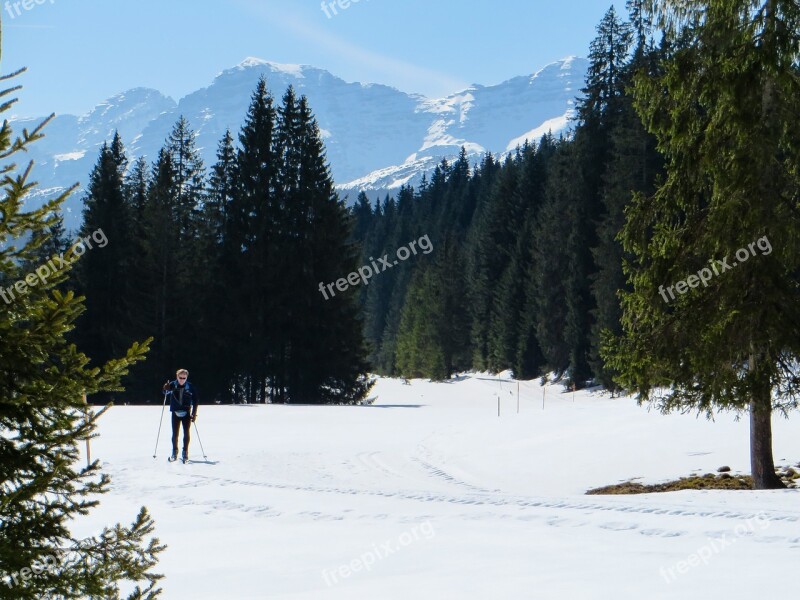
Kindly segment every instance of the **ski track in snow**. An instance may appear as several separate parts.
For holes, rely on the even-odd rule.
[[[234,584],[237,598],[406,598],[416,592],[417,578],[434,586],[417,598],[512,598],[606,600],[612,588],[616,598],[720,598],[711,583],[727,577],[727,600],[749,597],[747,586],[733,583],[747,559],[766,568],[777,555],[783,571],[800,559],[800,490],[757,492],[692,491],[631,496],[585,496],[579,491],[631,478],[661,481],[691,472],[709,472],[728,462],[739,473],[747,456],[747,425],[733,421],[710,423],[683,416],[665,417],[630,404],[579,391],[576,398],[547,389],[547,411],[542,411],[541,389],[529,382],[520,387],[525,395],[521,417],[505,382],[499,385],[504,418],[497,418],[498,384],[489,379],[468,376],[450,384],[380,382],[382,407],[207,407],[200,428],[209,459],[202,461],[199,446],[187,465],[140,458],[141,431],[152,425],[156,409],[115,408],[102,418],[96,452],[113,483],[109,499],[125,507],[146,504],[154,515],[157,531],[167,545],[165,598],[221,599]],[[427,522],[436,527],[436,538],[384,559],[374,571],[345,579],[330,588],[319,573],[354,560],[372,546]],[[670,568],[717,541],[713,560],[675,582],[664,582],[661,567]],[[797,424],[776,421],[776,458],[786,464],[797,464]],[[182,567],[181,555],[196,551],[218,566],[216,579],[198,581]],[[265,596],[257,564],[248,561],[262,550],[281,564],[269,572],[274,586]],[[564,585],[565,554],[584,563],[586,574]],[[481,584],[487,573],[505,586],[502,595]],[[736,529],[759,518],[761,525],[738,535]],[[484,543],[503,560],[478,555]],[[689,593],[686,587],[695,577],[705,583]],[[633,578],[621,592],[616,586],[625,576]],[[247,550],[243,555],[228,547],[235,542]],[[736,537],[737,549],[729,552],[725,543]],[[541,586],[535,594],[527,590],[533,582]],[[208,527],[217,533],[209,537],[200,533]],[[451,555],[460,566],[453,576]],[[615,572],[617,561],[629,570]]]
[[[273,507],[235,502],[221,499],[197,502],[189,495],[166,495],[167,503],[175,507],[193,505],[211,513],[215,511],[236,511],[263,518],[275,518],[289,516],[326,521],[387,519],[393,516],[401,522],[418,522],[425,519],[415,512],[429,504],[458,505],[479,509],[487,508],[517,510],[516,514],[494,511],[448,513],[445,518],[453,520],[493,520],[540,521],[552,527],[567,528],[595,527],[610,532],[630,532],[649,537],[673,538],[688,535],[689,531],[666,527],[657,527],[641,523],[639,516],[662,517],[674,526],[674,516],[683,519],[714,519],[716,527],[703,532],[704,537],[715,539],[730,534],[738,524],[752,520],[760,515],[772,525],[778,523],[793,530],[787,535],[774,535],[774,527],[765,528],[765,533],[754,532],[746,537],[754,542],[786,545],[800,550],[800,511],[794,512],[765,510],[754,512],[723,510],[700,510],[686,505],[660,504],[647,494],[641,502],[591,496],[584,500],[573,497],[553,498],[509,496],[496,491],[491,492],[452,477],[445,470],[414,456],[413,461],[421,465],[425,473],[434,478],[449,483],[460,495],[427,491],[399,490],[390,491],[361,488],[294,484],[210,476],[197,473],[174,472],[180,482],[173,487],[177,491],[204,487],[213,488],[237,487],[255,488],[322,495],[349,496],[357,498],[374,497],[403,502],[392,506],[392,513],[368,513],[354,514],[351,508],[339,512],[299,511],[286,513]],[[378,458],[379,452],[357,455],[359,462],[392,478],[399,478],[403,476]],[[146,497],[164,490],[158,485],[143,490],[141,485],[131,486],[117,486],[118,491],[137,496],[143,493]]]

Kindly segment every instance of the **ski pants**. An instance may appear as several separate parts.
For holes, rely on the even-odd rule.
[[[172,441],[173,453],[177,455],[178,449],[178,438],[181,425],[183,426],[183,451],[188,452],[190,440],[191,413],[188,411],[185,417],[179,417],[172,413]]]

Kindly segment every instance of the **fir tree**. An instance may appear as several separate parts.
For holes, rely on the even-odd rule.
[[[235,303],[231,297],[235,292],[226,288],[228,270],[234,267],[225,261],[229,255],[226,251],[226,236],[230,212],[238,190],[238,174],[236,150],[230,131],[226,131],[218,146],[217,161],[211,168],[206,200],[203,205],[197,229],[199,256],[204,257],[204,267],[195,273],[195,300],[202,308],[195,326],[198,334],[198,345],[202,350],[194,360],[200,371],[208,374],[203,379],[204,394],[211,398],[227,396],[236,368],[238,354],[235,350],[240,333],[237,327],[238,315]]]
[[[94,361],[101,364],[120,354],[133,340],[131,314],[131,292],[133,288],[129,270],[134,260],[135,232],[133,216],[124,194],[124,176],[127,160],[118,132],[110,145],[104,144],[90,178],[88,192],[84,200],[83,222],[79,235],[86,240],[77,244],[86,254],[79,263],[78,272],[81,292],[86,296],[86,313],[81,319],[78,339]]]
[[[286,317],[276,309],[280,304],[275,296],[286,292],[280,279],[280,273],[287,258],[280,256],[278,233],[283,216],[279,200],[276,196],[278,159],[275,152],[275,131],[276,111],[265,80],[261,77],[252,96],[245,122],[239,134],[239,148],[237,156],[238,189],[230,206],[226,239],[226,264],[232,267],[226,270],[226,287],[231,293],[232,304],[240,318],[230,325],[240,336],[237,348],[241,385],[247,390],[247,402],[265,401],[268,390],[268,374],[281,361],[278,337],[281,319]],[[279,396],[285,382],[273,381],[273,388]],[[277,399],[273,391],[272,400]]]
[[[279,121],[279,142],[288,130],[295,129],[291,139],[281,144],[282,157],[286,170],[278,173],[287,213],[291,217],[290,266],[295,293],[287,299],[283,311],[290,321],[286,336],[287,346],[280,348],[287,354],[280,364],[286,365],[285,394],[288,401],[298,403],[354,403],[362,400],[373,384],[366,376],[368,368],[361,321],[358,317],[356,294],[352,291],[327,299],[319,290],[320,285],[356,271],[359,248],[351,243],[351,224],[347,210],[335,192],[318,125],[304,96],[296,104],[297,123],[289,129],[287,122],[293,100],[291,88],[285,95]]]
[[[31,237],[31,248],[34,253],[34,261],[30,263],[26,264],[26,270],[31,271],[41,264],[46,262],[66,252],[70,245],[70,241],[65,230],[63,218],[60,214],[56,215],[53,224],[43,231],[34,232]]]
[[[449,375],[440,329],[446,317],[444,311],[445,307],[444,294],[441,284],[436,278],[432,268],[419,268],[413,276],[403,308],[397,336],[397,345],[396,360],[398,375],[409,378],[419,378],[426,377],[436,381],[446,379]]]
[[[351,210],[354,222],[353,229],[353,240],[360,243],[364,241],[367,234],[371,227],[373,215],[372,207],[366,193],[362,191],[358,196],[355,204]]]
[[[82,303],[72,292],[62,293],[56,288],[68,279],[71,267],[66,267],[22,293],[0,304],[0,370],[9,375],[0,382],[0,568],[2,597],[10,599],[98,597],[120,599],[121,587],[140,583],[125,597],[134,600],[158,598],[158,575],[151,572],[163,547],[151,535],[154,523],[143,507],[130,527],[118,525],[105,529],[97,536],[79,539],[70,530],[71,520],[90,512],[98,503],[97,496],[108,491],[109,478],[101,473],[97,461],[85,468],[79,467],[79,441],[93,435],[102,412],[88,411],[82,395],[117,390],[129,366],[143,358],[148,344],[134,344],[122,358],[115,358],[97,368],[88,368],[89,359],[65,339],[83,308]],[[30,212],[22,212],[25,196],[34,189],[30,179],[32,164],[20,171],[9,161],[0,168],[4,176],[0,196],[0,267],[6,280],[25,281],[23,265],[34,260],[37,242],[21,241],[42,235],[58,221],[55,215],[72,190]],[[42,135],[43,124],[15,138],[7,119],[0,127],[0,155],[11,161]],[[112,151],[107,146],[103,148],[101,168],[94,175],[95,190],[114,179],[118,166]],[[64,256],[68,263],[86,261],[71,248]],[[0,112],[8,111],[15,101],[11,99],[0,106]],[[19,88],[2,91],[3,97]]]
[[[614,393],[618,387],[613,379],[614,373],[600,356],[604,331],[618,336],[621,332],[621,309],[619,295],[624,288],[629,290],[622,267],[623,261],[623,249],[618,237],[625,223],[625,209],[631,204],[634,192],[639,192],[649,195],[654,192],[656,177],[662,172],[662,160],[656,149],[656,138],[647,132],[633,106],[633,98],[628,93],[622,100],[620,117],[611,132],[609,166],[604,179],[603,197],[604,214],[597,226],[597,245],[592,252],[597,269],[592,278],[592,293],[596,307],[593,313],[591,363],[593,372],[601,384]],[[637,48],[632,61],[625,69],[624,79],[632,83],[632,74],[641,70],[649,76],[657,76],[656,62],[660,52],[654,49]]]
[[[472,249],[470,283],[472,290],[472,332],[473,364],[479,369],[499,370],[505,367],[491,356],[498,358],[506,354],[500,349],[493,349],[491,342],[500,343],[504,338],[497,330],[502,326],[500,320],[503,316],[495,312],[493,321],[493,308],[498,292],[498,282],[507,268],[517,237],[517,228],[524,218],[524,212],[517,195],[518,175],[518,163],[509,155],[498,177],[486,206],[481,212],[481,221],[476,226],[480,231],[474,235],[475,243]]]
[[[634,291],[623,295],[623,336],[609,345],[607,355],[622,384],[665,411],[695,409],[709,415],[724,409],[749,411],[751,431],[751,468],[756,489],[782,487],[773,467],[771,419],[773,410],[798,406],[797,358],[800,353],[797,276],[800,258],[796,168],[800,160],[798,113],[800,106],[797,70],[800,12],[795,1],[710,0],[691,4],[667,0],[655,3],[656,14],[676,45],[659,78],[637,78],[635,104],[666,158],[666,178],[653,196],[637,196],[623,231],[624,248],[634,256],[626,268]],[[694,285],[683,294],[677,283],[702,270],[708,285]],[[755,248],[758,239],[760,254],[745,260],[736,250]],[[737,262],[730,270],[712,261]]]
[[[575,179],[575,153],[571,143],[560,142],[549,166],[545,191],[545,200],[534,226],[534,233],[531,240],[531,270],[527,294],[529,309],[535,316],[536,337],[548,367],[560,376],[569,369],[571,349],[565,334],[568,314],[568,289],[566,285],[566,276],[570,268],[569,241],[574,219],[569,213],[578,201]]]

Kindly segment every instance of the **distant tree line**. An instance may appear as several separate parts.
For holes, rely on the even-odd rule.
[[[670,48],[652,41],[640,11],[633,2],[631,23],[624,21],[611,7],[600,24],[589,55],[590,65],[582,97],[577,101],[576,129],[568,138],[545,135],[540,141],[527,143],[502,159],[487,154],[477,165],[470,165],[465,151],[451,164],[444,161],[415,189],[407,187],[373,206],[362,193],[353,208],[355,239],[363,244],[362,261],[427,233],[437,248],[433,254],[404,264],[361,290],[366,337],[370,345],[370,362],[379,373],[440,379],[462,370],[512,371],[517,378],[530,378],[554,371],[567,385],[581,387],[592,379],[614,390],[613,373],[600,355],[604,331],[621,332],[619,291],[626,288],[622,246],[617,239],[634,192],[652,194],[663,165],[654,137],[646,131],[634,107],[630,89],[635,72],[655,73]]]

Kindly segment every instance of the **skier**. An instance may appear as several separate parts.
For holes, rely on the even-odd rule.
[[[177,459],[178,451],[178,438],[181,424],[183,428],[183,445],[182,460],[185,464],[188,460],[188,451],[190,440],[190,424],[196,421],[199,398],[196,389],[189,383],[188,378],[189,372],[185,369],[179,369],[176,373],[176,381],[166,382],[163,387],[163,392],[171,396],[170,411],[172,415],[172,454],[168,461],[172,462]]]

